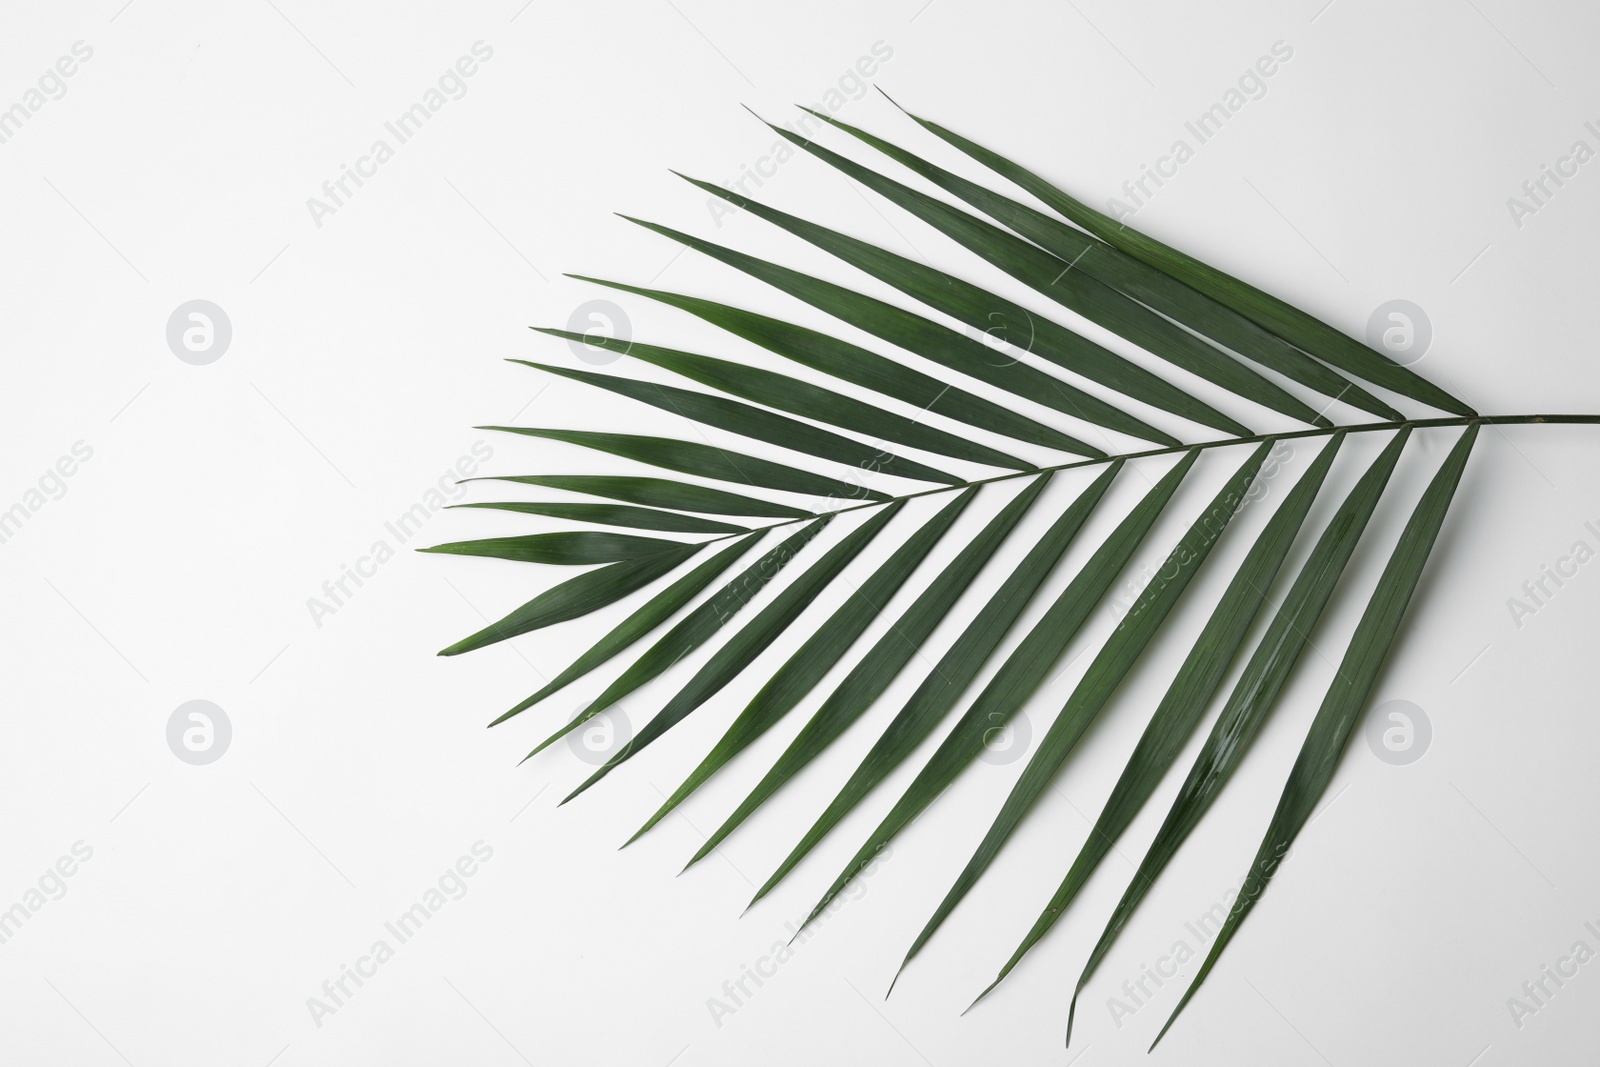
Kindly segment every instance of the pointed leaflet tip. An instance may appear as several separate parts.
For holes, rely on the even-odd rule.
[[[708,840],[690,859],[686,864],[684,868],[685,871],[706,857],[714,849],[712,843]],[[754,904],[759,897],[755,898],[746,906],[745,911],[748,911]]]
[[[993,981],[982,991],[975,998],[961,1014],[963,1017],[981,1002],[999,983],[1001,979],[999,977]]]
[[[1147,1055],[1152,1052],[1156,1046],[1163,1038],[1175,1020],[1179,1011],[1181,1011],[1184,1004],[1180,1003],[1179,1007],[1167,1021],[1155,1038],[1147,1050]],[[1188,998],[1185,996],[1184,1001],[1186,1002]]]

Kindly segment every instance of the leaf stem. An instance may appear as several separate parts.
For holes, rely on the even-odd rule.
[[[952,485],[944,485],[882,500],[871,500],[834,510],[834,515],[867,508],[882,507],[894,502],[1059,471],[1101,465],[1116,462],[1246,444],[1258,444],[1268,440],[1286,440],[1329,436],[1339,432],[1352,433],[1378,432],[1408,427],[1419,429],[1475,425],[1528,425],[1537,424],[1600,425],[1600,414],[1531,414],[1527,415],[1473,415],[1377,422],[1224,438],[1189,444],[1159,447],[1142,451],[1094,458],[1012,472]],[[752,532],[775,529],[816,518],[809,515],[785,520],[763,527],[751,527]],[[708,544],[738,535],[728,534],[701,543]]]

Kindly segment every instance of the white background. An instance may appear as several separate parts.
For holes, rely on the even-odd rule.
[[[1419,435],[1281,708],[1227,793],[1151,895],[1084,996],[1073,1050],[1059,1048],[1070,986],[1201,737],[1073,908],[995,996],[958,1019],[1049,898],[1161,691],[1267,509],[1248,510],[1150,654],[999,860],[884,1002],[893,967],[980,837],[1023,763],[975,764],[849,900],[721,1025],[708,1005],[799,918],[921,762],[913,759],[758,909],[735,917],[918,680],[912,676],[707,863],[672,877],[817,706],[825,687],[638,845],[614,851],[694,764],[806,628],[773,648],[747,676],[577,803],[554,805],[590,769],[564,744],[517,768],[521,754],[600,690],[620,661],[494,732],[482,725],[564,666],[621,615],[611,612],[454,660],[432,654],[548,585],[545,567],[410,553],[417,545],[538,527],[516,516],[443,511],[404,547],[385,530],[481,440],[498,474],[623,470],[622,462],[469,429],[483,423],[688,428],[500,359],[578,364],[564,343],[529,333],[604,293],[563,270],[706,294],[822,326],[820,315],[610,215],[658,220],[862,287],[865,279],[751,218],[712,219],[702,195],[666,172],[733,181],[774,141],[738,104],[784,119],[791,103],[817,104],[877,41],[893,49],[873,78],[908,106],[1008,153],[1097,203],[1154,159],[1278,40],[1294,57],[1139,213],[1137,224],[1361,334],[1372,308],[1401,297],[1425,308],[1436,336],[1418,369],[1487,412],[1600,411],[1590,315],[1600,164],[1592,162],[1519,228],[1505,202],[1598,119],[1594,11],[1576,3],[1434,2],[1031,4],[951,0],[760,5],[704,0],[580,4],[121,0],[43,5],[9,1],[0,13],[0,108],[16,102],[78,40],[94,55],[0,150],[4,209],[0,509],[21,501],[79,440],[94,453],[0,548],[8,725],[0,761],[0,908],[11,906],[78,840],[94,854],[0,950],[0,1060],[32,1064],[665,1064],[810,1063],[1137,1063],[1182,989],[1174,980],[1118,1026],[1106,1004],[1238,881],[1392,538],[1455,431]],[[1519,629],[1506,602],[1600,522],[1596,429],[1535,427],[1485,431],[1375,701],[1409,699],[1432,720],[1432,748],[1412,766],[1385,765],[1356,736],[1317,820],[1155,1059],[1175,1063],[1575,1064],[1593,1055],[1600,963],[1590,963],[1518,1028],[1505,1002],[1600,922],[1591,638],[1600,619],[1600,564],[1589,564]],[[795,159],[766,181],[762,198],[1013,294],[1016,287],[811,159]],[[317,226],[306,204],[480,39],[494,56],[355,196]],[[363,988],[317,1026],[307,1004],[480,839],[494,856]],[[164,340],[168,314],[195,297],[225,308],[234,340],[214,365],[180,363]],[[226,709],[234,739],[216,764],[181,763],[164,740],[172,709],[200,697]],[[626,299],[636,337],[736,358],[766,357],[681,315]],[[1036,742],[1116,617],[1102,607],[1025,712]],[[1158,557],[1243,454],[1210,454],[1145,546]],[[845,103],[840,116],[972,173],[873,93]],[[307,602],[382,539],[402,550],[319,625]],[[1127,472],[1047,590],[1052,594],[1163,464]],[[685,665],[623,703],[637,727],[689,676]],[[1348,487],[1381,440],[1348,444],[1330,484]],[[956,532],[968,533],[1004,498],[995,491]],[[473,499],[540,496],[478,485]]]

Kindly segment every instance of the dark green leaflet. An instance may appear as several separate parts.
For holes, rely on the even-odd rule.
[[[1092,458],[1102,458],[1105,453],[1064,433],[852,343],[770,317],[699,298],[578,275],[568,276],[646,297],[676,307],[795,362],[993,433]],[[639,222],[644,227],[727,264],[852,325],[943,366],[1072,415],[1077,411],[1058,390],[1059,380],[1023,364],[996,362],[993,351],[981,342],[912,313],[848,289],[661,226]]]
[[[772,601],[716,651],[704,665],[633,738],[626,747],[611,758],[562,801],[566,803],[638,753],[710,698],[743,670],[804,611],[811,602],[902,509],[906,501],[900,500],[887,505],[842,539],[775,596]]]
[[[742,556],[764,536],[764,531],[757,531],[740,538],[694,568],[667,588],[654,596],[542,688],[490,723],[494,726],[530,707],[606,662],[635,643],[676,612]]]
[[[1161,569],[1105,643],[1041,741],[976,852],[909,949],[901,967],[910,962],[993,861],[1002,846],[1046,788],[1079,739],[1132,668],[1192,580],[1231,521],[1274,441],[1265,439],[1199,516],[1165,561]]]
[[[708,854],[767,799],[854,723],[894,680],[953,607],[1042,492],[1053,476],[1047,472],[1031,480],[935,579],[836,688],[753,791],[710,837],[690,861],[690,866]]]
[[[506,432],[560,441],[586,447],[687,474],[771,489],[831,498],[889,500],[886,494],[807,471],[703,444],[649,436],[587,431],[495,426],[483,426],[476,429]]]
[[[533,756],[584,722],[659,675],[701,646],[758,594],[833,518],[830,514],[810,521],[725,585],[681,620],[622,673],[580,714],[554,732],[531,751],[525,759]]]
[[[1030,287],[1170,363],[1210,381],[1239,396],[1303,422],[1330,425],[1315,409],[1230,355],[1083,270],[1074,270],[1074,263],[956,207],[922,193],[777,126],[769,125],[776,133],[866,186]],[[1231,433],[1241,435],[1242,426],[1231,420],[1213,421],[1220,413],[1208,410],[1186,416]]]
[[[711,514],[779,518],[810,518],[812,513],[802,509],[699,485],[652,477],[589,475],[524,475],[466,479],[466,481],[492,480],[528,484],[620,500],[644,506]]]
[[[502,502],[475,502],[448,506],[452,508],[478,508],[552,517],[605,525],[683,533],[734,534],[748,532],[748,528],[680,513],[624,505],[506,501]]]
[[[806,110],[818,118],[858,138],[1080,270],[1142,302],[1202,335],[1329,398],[1338,399],[1386,420],[1402,420],[1402,413],[1249,319],[1165,273],[1060,220],[965,179],[883,139],[820,112]],[[1318,425],[1328,425],[1327,420],[1318,418]]]
[[[1171,435],[1129,415],[1058,378],[1020,362],[996,359],[996,352],[981,341],[880,300],[699,239],[664,226],[622,216],[635,223],[744,271],[857,327],[916,354],[1088,422],[1119,429],[1135,437],[1167,446],[1181,443]],[[1097,449],[1071,448],[1081,454],[1105,455]],[[720,194],[724,191],[704,183],[697,183]],[[985,319],[985,328],[994,326],[992,319]]]
[[[919,529],[846,600],[772,676],[701,763],[632,837],[629,843],[648,831],[718,770],[797,705],[840,660],[932,550],[978,492],[978,486],[964,490]]]
[[[1466,416],[1477,414],[1470,407],[1420,376],[1308,314],[1259,289],[1145,235],[1079,201],[1032,172],[935,123],[907,113],[909,118],[1021,187],[1076,224],[1120,250],[1177,279],[1248,318],[1314,356],[1363,379],[1439,409]]]
[[[1199,721],[1242,644],[1325,479],[1345,436],[1340,432],[1329,441],[1268,522],[1227,587],[1156,710],[1074,862],[1056,892],[1011,957],[979,999],[1000,982],[1063,913],[1154,790]]]
[[[500,620],[440,651],[440,656],[452,656],[486,646],[525,633],[585,615],[606,606],[663,576],[699,550],[700,545],[685,545],[677,552],[664,552],[633,560],[615,563],[578,575],[542,593]]]
[[[1196,460],[1199,452],[1190,451],[1150,490],[1101,545],[1009,657],[958,721],[903,795],[808,915],[809,924],[860,869],[900,830],[932,803],[983,749],[987,734],[1003,727],[1046,678],[1059,657],[1128,562]]]
[[[550,533],[490,538],[444,544],[418,549],[422,552],[480,556],[525,562],[561,565],[584,565],[642,558],[665,552],[678,552],[685,546],[680,542],[637,535],[594,531],[565,531]]]
[[[1029,343],[1020,347],[1121,394],[1228,433],[1248,435],[1251,431],[1156,375],[1051,320],[1032,315],[1021,306],[939,270],[758,203],[720,186],[687,178],[692,184],[792,233],[929,306],[981,331],[994,327],[996,318],[1017,329],[1027,322]],[[1085,394],[1075,400],[1086,419],[1135,436],[1143,436],[1139,422],[1117,408]]]
[[[1065,552],[1122,467],[1122,460],[1114,462],[1059,516],[925,678],[829,806],[751,900],[752,905],[766,895],[824,836],[933,731],[942,717],[957,702]]]
[[[1478,423],[1469,424],[1430,483],[1408,521],[1381,576],[1307,736],[1240,893],[1201,967],[1151,1047],[1157,1044],[1203,982],[1267,886],[1281,861],[1331,780],[1347,742],[1391,648],[1457,488],[1478,433]]]
[[[959,486],[963,479],[918,462],[889,453],[875,446],[791,418],[724,397],[623,377],[537,364],[521,360],[509,361],[586,383],[674,413],[697,422],[872,473],[882,473],[934,483]]]
[[[622,343],[602,336],[588,336],[561,330],[539,329],[543,333],[575,341],[585,341],[595,347],[615,350],[730,394],[797,415],[954,458],[1017,470],[1032,469],[1033,464],[964,438],[823,387],[749,365],[635,342]],[[938,396],[931,387],[918,395]]]
[[[1077,997],[1146,893],[1210,806],[1237,767],[1261,723],[1270,712],[1346,566],[1384,490],[1411,430],[1406,428],[1397,433],[1340,506],[1318,540],[1241,675],[1164,822],[1094,948],[1076,986],[1069,1009],[1067,1035],[1069,1043]]]

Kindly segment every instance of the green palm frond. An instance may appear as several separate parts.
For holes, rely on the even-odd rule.
[[[1209,450],[1239,449],[1237,461],[1094,656],[1033,752],[977,849],[904,956],[909,964],[975,885],[1141,661],[1246,503],[1272,451],[1285,439],[1321,440],[1322,447],[1255,536],[1155,709],[1082,848],[981,1000],[1053,926],[1159,786],[1241,659],[1245,663],[1169,812],[1070,994],[1072,1007],[1142,899],[1224,787],[1277,702],[1311,638],[1347,647],[1232,910],[1178,1008],[1181,1012],[1255,903],[1328,784],[1394,640],[1483,424],[1597,423],[1597,415],[1485,416],[1415,372],[1279,299],[1098,212],[1017,163],[937,124],[905,113],[935,148],[982,167],[1042,208],[959,175],[892,141],[813,111],[816,128],[954,199],[946,200],[778,125],[777,135],[1060,308],[1047,316],[961,277],[698,179],[692,185],[846,264],[857,285],[833,282],[652,222],[629,220],[800,301],[878,343],[865,344],[727,303],[613,281],[573,277],[678,310],[794,365],[794,374],[647,343],[538,327],[541,333],[647,364],[686,386],[621,373],[512,361],[671,413],[701,439],[522,425],[485,428],[606,452],[640,469],[632,475],[526,474],[479,480],[536,487],[595,500],[482,501],[461,505],[600,527],[451,542],[428,551],[587,568],[441,652],[452,656],[642,597],[556,678],[493,721],[516,717],[611,661],[631,656],[583,713],[557,726],[530,756],[664,674],[683,675],[664,707],[566,799],[585,791],[720,693],[791,629],[806,634],[631,840],[643,835],[802,703],[840,664],[851,664],[770,768],[688,862],[705,857],[905,679],[911,694],[883,723],[869,751],[750,903],[765,897],[895,769],[942,729],[942,740],[810,911],[809,924],[897,834],[935,802],[1050,678]],[[1461,430],[1418,503],[1348,638],[1318,628],[1410,439],[1419,431]],[[1347,440],[1371,432],[1388,440],[1323,526],[1308,522]],[[1113,484],[1136,468],[1149,486],[1121,518],[1102,517]],[[1077,332],[1079,317],[1143,354],[1137,360]],[[1046,490],[1078,468],[1091,477],[1063,507]],[[756,452],[714,446],[698,427],[745,439]],[[917,310],[861,292],[861,279],[897,292]],[[1070,566],[1074,546],[1102,524],[1110,528]],[[937,657],[928,644],[941,626],[955,637]],[[1040,591],[1057,575],[1065,587],[1051,600]],[[868,629],[894,615],[870,646]]]

